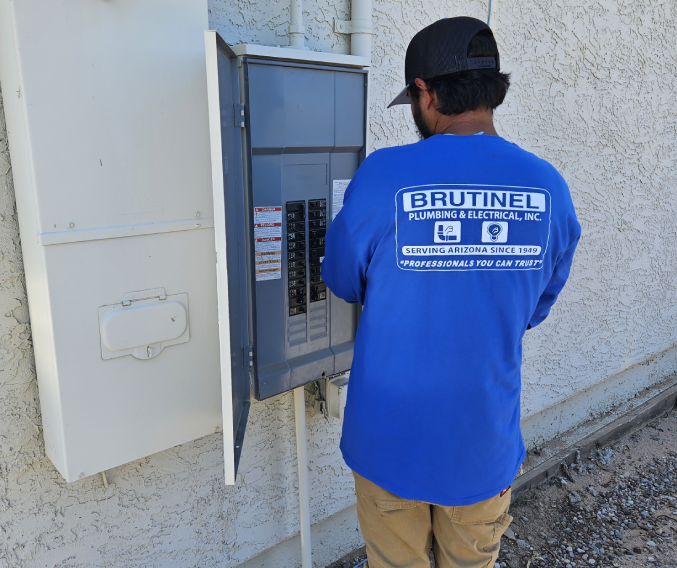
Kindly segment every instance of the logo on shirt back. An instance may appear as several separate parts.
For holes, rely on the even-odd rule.
[[[398,267],[404,270],[426,271],[481,270],[539,270],[542,266],[550,235],[551,201],[549,192],[545,189],[508,186],[442,184],[403,188],[396,194],[396,255]]]

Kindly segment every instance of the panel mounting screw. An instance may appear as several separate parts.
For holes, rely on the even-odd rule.
[[[68,228],[72,228],[74,227],[74,223],[73,222],[69,222],[68,224]]]
[[[195,213],[195,217],[197,218],[201,217],[199,216],[201,215],[199,211],[196,211]]]

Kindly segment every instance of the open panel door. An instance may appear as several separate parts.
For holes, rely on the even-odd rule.
[[[240,117],[239,110],[235,106],[239,99],[239,88],[237,58],[230,48],[215,31],[207,31],[205,35],[208,91],[209,125],[211,149],[217,277],[219,329],[221,352],[221,372],[225,481],[229,485],[234,484],[250,405],[250,363],[252,359],[249,344],[244,192],[243,188]]]

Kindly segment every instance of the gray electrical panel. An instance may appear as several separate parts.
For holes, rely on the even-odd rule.
[[[227,270],[227,290],[219,284],[219,318],[228,318],[227,330],[220,321],[221,337],[229,336],[233,389],[247,368],[256,399],[263,399],[350,369],[360,307],[335,298],[320,277],[325,251],[325,234],[343,201],[343,192],[365,155],[367,83],[367,72],[355,68],[243,57],[238,59],[229,47],[216,36],[207,43],[216,55],[211,66],[214,79],[210,101],[217,263]],[[240,316],[246,296],[247,318]],[[227,252],[227,262],[218,256],[224,247]]]
[[[244,59],[242,68],[244,85],[244,110],[246,137],[246,198],[249,204],[249,248],[254,357],[253,381],[255,398],[263,399],[350,368],[359,309],[333,296],[321,279],[320,269],[324,254],[324,238],[334,213],[334,201],[342,202],[342,189],[357,169],[365,151],[367,73],[362,71],[324,66]]]
[[[329,59],[349,59],[344,66],[291,61],[298,52],[278,49],[281,59],[271,59],[269,47],[261,57],[240,56],[212,30],[205,33],[216,255],[225,471],[227,484],[234,484],[246,426],[251,394],[261,400],[350,369],[360,307],[334,297],[320,277],[324,257],[326,232],[343,202],[343,192],[365,155],[367,87],[367,73],[354,65],[351,56],[333,56]]]

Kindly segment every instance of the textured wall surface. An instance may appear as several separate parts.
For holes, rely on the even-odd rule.
[[[582,422],[590,413],[601,412],[677,369],[676,342],[677,235],[676,118],[671,108],[677,98],[675,2],[658,0],[530,1],[518,2],[495,1],[492,22],[501,50],[503,69],[511,71],[514,85],[495,119],[502,135],[554,163],[569,182],[584,232],[570,282],[549,320],[526,336],[523,409],[526,418],[556,410],[559,402],[575,400]],[[66,485],[44,456],[10,162],[0,98],[0,278],[0,567],[232,567],[298,533],[298,518],[293,403],[290,394],[252,405],[237,487],[223,487],[221,438],[216,434],[110,471],[106,488],[100,475]],[[370,132],[372,149],[416,140],[406,108],[384,109],[403,83],[403,54],[414,31],[441,17],[465,14],[485,17],[485,2],[375,0]],[[352,505],[352,480],[337,451],[340,424],[308,414],[312,523],[316,523]],[[285,2],[210,0],[210,21],[229,43],[287,44],[288,7]],[[348,19],[348,1],[306,0],[307,44],[313,49],[348,53],[349,40],[332,32],[333,19]],[[338,557],[357,543],[338,536],[315,545],[323,548],[323,558]],[[586,404],[586,391],[594,391],[595,404]]]
[[[673,38],[677,27],[675,4],[668,1],[569,2],[557,9],[551,2],[497,4],[496,29],[516,86],[498,120],[507,137],[554,163],[569,183],[584,233],[569,284],[549,321],[525,341],[525,414],[534,413],[642,362],[653,359],[677,343],[677,248],[677,175],[676,116],[672,108],[677,95],[676,67]]]

